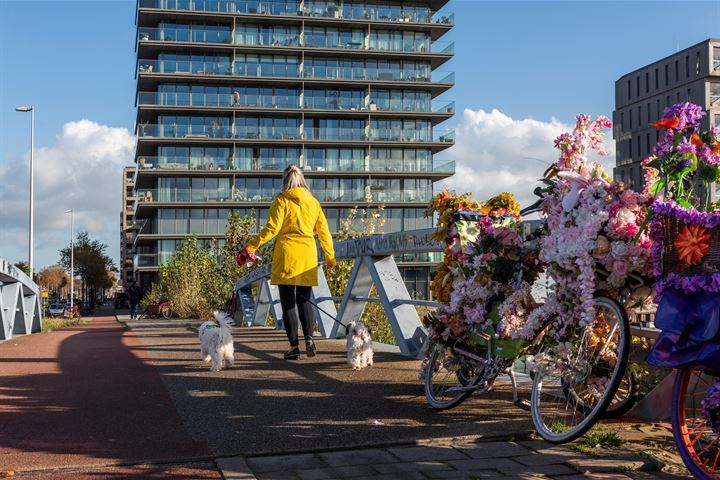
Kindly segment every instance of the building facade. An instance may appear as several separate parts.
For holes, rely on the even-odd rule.
[[[122,177],[122,202],[120,214],[120,263],[118,283],[119,288],[127,287],[132,282],[134,277],[133,268],[134,255],[133,254],[133,238],[135,195],[135,185],[136,167],[124,167]]]
[[[613,134],[616,144],[616,164],[614,175],[616,181],[622,181],[637,190],[642,190],[644,178],[641,163],[646,157],[650,156],[661,132],[649,125],[661,117],[665,108],[679,102],[691,102],[700,105],[710,113],[703,119],[703,129],[708,129],[712,126],[720,127],[720,39],[709,39],[623,76],[615,82],[615,110],[613,114]]]
[[[454,174],[454,163],[436,159],[437,154],[454,144],[454,134],[438,125],[454,114],[454,103],[436,99],[454,85],[454,74],[437,70],[453,56],[453,44],[438,40],[453,27],[452,15],[437,13],[449,0],[394,1],[390,0],[139,0],[137,20],[137,162],[135,216],[139,230],[134,237],[136,275],[144,289],[153,281],[159,267],[191,233],[213,246],[222,241],[229,212],[256,213],[261,226],[265,223],[271,199],[281,191],[281,173],[290,163],[302,167],[314,195],[321,201],[332,231],[336,233],[354,205],[363,204],[370,194],[374,205],[384,204],[387,220],[385,231],[411,230],[432,225],[423,213],[433,193],[433,183]],[[402,258],[410,290],[426,289],[429,271],[427,258]]]

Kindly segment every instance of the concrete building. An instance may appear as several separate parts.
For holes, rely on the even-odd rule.
[[[202,0],[139,0],[137,19],[137,162],[135,216],[139,229],[134,237],[136,275],[144,289],[154,280],[158,269],[191,234],[214,247],[221,244],[229,212],[257,212],[260,226],[265,223],[272,198],[281,191],[281,172],[292,163],[303,168],[313,193],[321,201],[332,231],[336,233],[352,207],[363,203],[369,192],[375,204],[384,204],[387,217],[386,231],[410,230],[430,226],[432,220],[424,218],[424,210],[433,193],[433,183],[454,174],[454,163],[436,159],[435,155],[454,144],[454,133],[437,125],[454,115],[454,102],[436,99],[454,85],[454,74],[436,70],[453,57],[453,44],[439,40],[453,26],[453,16],[439,11],[449,0]],[[405,257],[401,267],[411,291],[425,292],[430,274],[429,258]]]
[[[127,286],[133,281],[133,250],[132,246],[134,221],[134,214],[135,192],[134,193],[136,168],[134,167],[124,167],[122,177],[122,205],[120,213],[120,258],[118,286],[122,288]]]
[[[613,114],[613,134],[616,144],[616,166],[614,170],[615,180],[622,181],[640,191],[643,187],[642,160],[651,154],[661,132],[648,125],[660,118],[665,108],[676,103],[688,101],[700,105],[710,113],[704,118],[703,128],[707,130],[711,126],[720,126],[720,39],[709,39],[622,76],[615,83],[615,110]]]

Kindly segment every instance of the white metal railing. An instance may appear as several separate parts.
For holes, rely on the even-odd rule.
[[[344,325],[360,319],[367,303],[372,302],[382,304],[401,352],[404,356],[416,357],[420,355],[427,333],[420,320],[415,305],[438,306],[435,302],[412,299],[395,262],[394,255],[412,253],[443,252],[444,246],[432,237],[436,230],[432,228],[371,236],[335,243],[336,259],[354,259],[354,265],[342,297],[332,297],[322,268],[317,269],[319,285],[312,289],[313,303],[317,304],[316,313],[322,337],[335,338],[345,333],[331,315]],[[249,325],[265,325],[268,314],[272,312],[277,328],[282,328],[282,314],[277,287],[270,284],[271,263],[258,268],[239,280],[234,287],[239,299],[236,321]],[[377,298],[369,298],[373,285],[378,293]],[[340,301],[339,311],[335,305],[335,301]]]
[[[42,314],[40,304],[40,294],[38,286],[22,271],[0,257],[0,340],[7,340],[15,336],[39,332],[42,328]]]

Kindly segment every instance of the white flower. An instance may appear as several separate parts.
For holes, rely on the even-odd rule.
[[[636,216],[630,209],[626,207],[622,207],[617,211],[616,217],[623,223],[636,223]]]
[[[626,243],[622,241],[614,241],[611,245],[611,253],[614,258],[621,258],[626,257],[629,251],[628,247]]]

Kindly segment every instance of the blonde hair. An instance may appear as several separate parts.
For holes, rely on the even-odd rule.
[[[283,183],[282,190],[286,191],[293,188],[303,187],[302,188],[310,189],[309,188],[306,183],[303,172],[295,165],[290,165],[284,170],[283,177]]]

